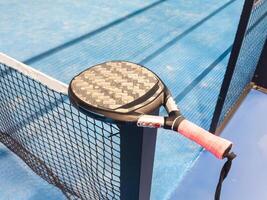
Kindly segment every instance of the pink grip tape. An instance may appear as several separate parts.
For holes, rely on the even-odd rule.
[[[198,126],[187,120],[184,120],[179,124],[178,131],[180,133],[189,139],[197,143],[213,154],[219,159],[223,159],[225,155],[229,151],[232,146],[232,142],[229,141],[223,138],[217,136],[209,132]]]

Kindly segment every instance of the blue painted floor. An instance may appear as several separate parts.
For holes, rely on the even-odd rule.
[[[61,200],[65,199],[61,191],[52,185],[50,185],[45,181],[34,173],[27,165],[14,154],[10,151],[2,144],[0,142],[0,200]]]
[[[232,169],[229,174],[223,185],[221,199],[224,200],[267,200],[267,125],[266,121],[267,105],[267,95],[258,91],[252,90],[247,97],[224,130],[222,136],[231,140],[234,142],[234,150],[238,157],[233,162]],[[176,191],[171,196],[170,200],[185,200],[206,200],[213,199],[215,189],[223,162],[220,162],[207,152],[203,152],[195,165],[187,174]]]

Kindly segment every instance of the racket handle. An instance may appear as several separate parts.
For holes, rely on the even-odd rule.
[[[231,149],[233,143],[225,139],[215,135],[209,132],[189,121],[185,119],[180,122],[180,123],[177,131],[189,139],[197,143],[216,156],[217,158],[222,159],[227,156],[227,155]]]

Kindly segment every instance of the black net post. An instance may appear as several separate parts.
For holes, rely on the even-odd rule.
[[[120,126],[120,137],[121,143],[120,147],[121,155],[121,163],[120,180],[121,184],[120,189],[120,200],[146,200],[150,199],[150,195],[152,178],[153,167],[155,148],[156,141],[157,129],[137,127],[134,123],[133,125],[126,125]],[[158,114],[160,110],[156,110],[153,114]]]
[[[257,68],[254,75],[253,81],[256,85],[261,87],[267,89],[267,41],[266,39],[264,48],[261,54],[261,55]]]

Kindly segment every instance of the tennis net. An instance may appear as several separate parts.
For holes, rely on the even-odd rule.
[[[69,199],[120,199],[120,137],[119,130],[117,126],[101,122],[86,116],[75,109],[70,103],[67,96],[67,85],[64,84],[11,58],[4,54],[0,54],[0,141],[19,156],[32,170],[48,182],[60,188]]]

